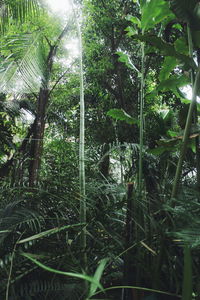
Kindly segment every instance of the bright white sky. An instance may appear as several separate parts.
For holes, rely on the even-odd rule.
[[[63,19],[63,22],[66,22],[66,17],[68,17],[73,13],[72,2],[74,0],[45,0],[51,11],[52,12],[57,16],[58,16]],[[61,63],[64,64],[68,65],[72,62],[74,58],[78,57],[79,53],[78,40],[75,36],[74,38],[70,38],[70,39],[66,41],[65,47],[68,51],[69,53],[69,57],[66,59],[62,59]]]
[[[52,11],[53,12],[59,14],[61,16],[68,14],[70,14],[72,11],[72,5],[70,4],[70,0],[45,0],[48,5]]]

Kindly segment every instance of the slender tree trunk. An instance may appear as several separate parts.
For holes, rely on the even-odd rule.
[[[38,100],[37,112],[36,119],[36,123],[34,132],[31,145],[31,151],[30,155],[31,159],[29,169],[29,186],[32,187],[36,186],[39,178],[39,172],[43,147],[43,142],[45,126],[45,122],[46,110],[48,103],[48,89],[45,89],[41,88]]]
[[[74,6],[73,0],[71,0],[72,7],[73,7],[77,30],[79,42],[79,53],[80,61],[79,59],[80,79],[80,121],[79,144],[79,175],[80,197],[80,222],[82,223],[86,223],[87,219],[86,213],[87,211],[86,199],[85,178],[85,113],[84,90],[84,82],[83,63],[83,59],[82,38],[81,27],[79,23],[79,21],[80,17],[77,16],[75,7]],[[86,235],[86,227],[84,227],[81,233],[80,238],[80,247],[81,247],[83,251],[83,255],[81,260],[81,264],[83,269],[87,270],[87,257],[86,248],[87,244]],[[87,290],[87,284],[85,281],[85,287]]]
[[[78,27],[79,38],[80,60],[80,134],[79,155],[79,169],[80,191],[80,222],[82,223],[86,223],[86,200],[85,181],[85,113],[84,92],[84,88],[83,71],[82,50],[82,41],[81,30],[79,26]],[[87,264],[86,243],[86,228],[84,228],[81,234],[81,247],[82,247],[84,251],[83,258],[83,266],[85,270],[87,268]]]
[[[29,187],[33,187],[37,185],[39,177],[39,172],[43,147],[43,141],[45,129],[45,124],[46,112],[48,105],[50,95],[49,86],[49,81],[52,70],[53,62],[53,58],[56,54],[59,43],[66,33],[69,28],[68,24],[67,24],[57,39],[53,46],[47,39],[50,48],[46,62],[46,69],[45,71],[43,85],[40,89],[38,98],[36,118],[35,123],[35,127],[31,144],[30,154],[29,177]]]

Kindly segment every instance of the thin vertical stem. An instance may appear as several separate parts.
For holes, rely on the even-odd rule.
[[[82,223],[86,223],[86,211],[87,209],[86,204],[86,200],[85,177],[85,113],[84,90],[84,85],[83,62],[83,55],[82,38],[81,27],[79,23],[79,19],[76,13],[75,8],[72,1],[72,3],[77,27],[78,38],[79,42],[79,54],[80,60],[79,58],[80,78],[80,120],[79,143],[79,175],[80,197],[80,222]],[[81,233],[80,238],[80,246],[83,250],[83,254],[81,262],[83,269],[85,269],[85,271],[87,267],[87,263],[86,244],[87,244],[86,237],[86,227],[84,227]]]
[[[186,125],[185,128],[182,143],[182,147],[181,149],[177,167],[175,176],[174,183],[172,191],[171,197],[174,198],[177,196],[182,170],[183,161],[184,159],[187,148],[188,141],[189,135],[190,130],[192,121],[193,114],[196,104],[197,91],[198,89],[200,78],[200,67],[199,65],[195,80],[194,84],[193,91],[192,101],[191,101],[187,117]]]
[[[82,47],[82,41],[81,30],[79,26],[79,39],[80,61],[80,133],[79,154],[79,169],[80,191],[80,222],[82,223],[86,223],[86,200],[85,179],[85,113],[84,92],[84,87],[83,68]],[[87,265],[87,259],[85,250],[86,248],[86,228],[85,226],[81,234],[81,247],[83,248],[84,252],[84,253],[83,265],[85,269]]]
[[[139,169],[138,188],[139,194],[141,197],[142,191],[142,186],[143,170],[142,172],[143,166],[143,146],[144,128],[143,112],[144,106],[144,87],[145,83],[144,74],[144,63],[145,57],[144,48],[144,44],[142,41],[141,46],[141,78],[140,97],[140,135],[139,140],[140,138],[139,145],[140,143],[139,158]]]
[[[187,148],[188,141],[190,129],[191,128],[192,120],[195,110],[196,106],[196,102],[197,92],[200,76],[200,67],[198,67],[198,71],[195,78],[193,70],[191,70],[191,78],[192,88],[193,94],[188,113],[182,143],[182,147],[181,149],[177,167],[175,177],[174,183],[172,191],[171,197],[174,198],[177,196],[179,185],[180,180],[182,171],[182,167]],[[189,55],[192,59],[193,53],[193,45],[191,31],[189,24],[187,27],[188,40],[189,48]]]
[[[196,160],[197,178],[197,190],[200,191],[200,154],[199,141],[199,137],[198,135],[195,139],[196,156]],[[189,25],[187,27],[188,39],[189,51],[189,55],[192,59],[193,55],[193,42],[192,38],[191,29]],[[196,125],[197,127],[198,121],[197,104],[197,100],[196,103],[194,110],[194,125]],[[194,85],[194,72],[195,71],[191,70],[191,77],[192,89]],[[198,63],[199,65],[199,60]]]

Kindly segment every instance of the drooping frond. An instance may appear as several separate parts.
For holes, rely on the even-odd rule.
[[[21,207],[21,201],[17,201],[15,202],[9,203],[5,208],[0,210],[0,244],[2,244],[7,237],[12,233],[18,230],[18,234],[28,228],[29,229],[34,232],[40,231],[41,229],[41,225],[44,221],[42,217],[37,213],[28,209]]]
[[[56,297],[61,297],[62,294],[62,300],[67,299],[80,299],[80,295],[82,294],[82,287],[80,283],[81,282],[69,283],[67,284],[61,281],[55,280],[57,281],[49,280],[45,280],[39,279],[41,280],[36,280],[26,283],[19,285],[19,288],[17,294],[21,297],[25,297],[34,296],[39,298],[40,299],[44,299],[43,297],[49,295],[47,296]]]
[[[163,206],[167,211],[171,213],[175,227],[175,228],[170,234],[175,237],[175,242],[181,245],[187,244],[191,246],[192,248],[196,249],[200,247],[200,238],[199,231],[200,227],[199,214],[200,210],[199,197],[199,193],[193,189],[184,187],[179,197],[174,201],[173,206],[171,204]]]
[[[5,32],[6,28],[10,26],[13,22],[20,23],[22,23],[26,21],[28,17],[34,17],[38,15],[40,6],[39,5],[39,1],[37,0],[17,0],[19,1],[11,0],[1,0],[0,3],[0,30],[1,32]]]
[[[10,54],[1,62],[0,77],[1,84],[0,85],[1,92],[19,94],[30,92],[37,92],[39,89],[44,78],[44,49],[41,38],[39,33],[31,35],[29,34],[21,35],[21,34],[9,37],[5,39],[5,44],[1,48],[1,52],[2,54],[10,52]]]

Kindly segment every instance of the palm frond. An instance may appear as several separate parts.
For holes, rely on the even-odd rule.
[[[3,32],[13,23],[13,21],[17,23],[24,23],[27,19],[31,17],[35,17],[38,15],[40,7],[39,2],[38,0],[17,0],[19,1],[11,0],[2,0],[0,4],[0,31]]]
[[[13,54],[5,59],[6,60],[2,62],[1,67],[0,78],[1,82],[0,87],[2,92],[8,93],[21,94],[29,92],[37,92],[41,85],[44,80],[45,73],[44,52],[44,48],[40,33],[31,35],[29,34],[21,35],[21,34],[13,36],[6,39],[6,43],[1,50],[3,54],[9,51]]]
[[[18,236],[28,229],[34,232],[38,232],[41,231],[41,227],[44,221],[43,217],[37,213],[28,209],[22,207],[20,200],[15,202],[9,203],[5,208],[0,210],[0,244],[2,244],[7,237],[11,234],[12,234],[16,233]]]
[[[171,213],[174,221],[175,227],[169,234],[173,236],[178,244],[183,245],[187,244],[194,248],[199,248],[200,244],[200,236],[199,232],[200,228],[200,222],[198,217],[200,212],[199,193],[193,189],[184,187],[178,199],[174,200],[174,203],[165,204],[164,209]]]

